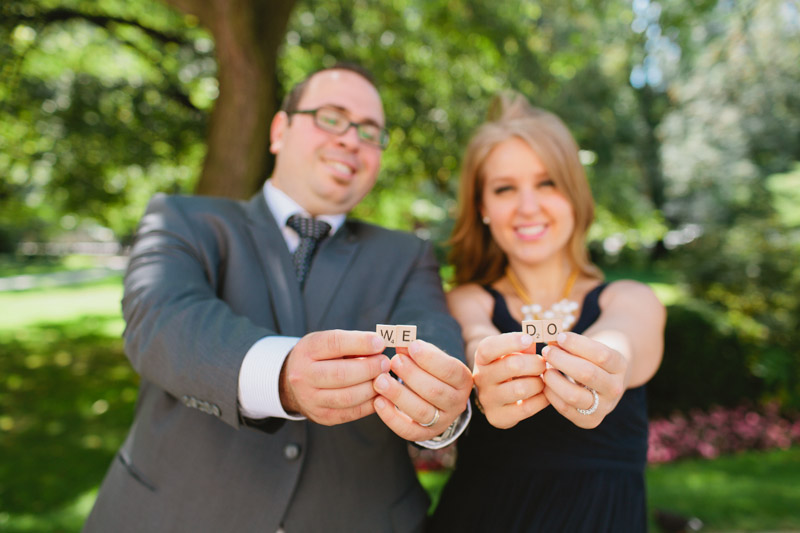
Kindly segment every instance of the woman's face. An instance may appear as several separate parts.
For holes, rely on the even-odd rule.
[[[558,260],[567,256],[566,246],[575,227],[574,210],[567,197],[556,187],[544,165],[534,151],[523,141],[515,137],[498,144],[489,154],[482,167],[484,179],[482,194],[481,216],[490,218],[489,226],[493,238],[508,257],[510,262],[534,265],[550,260]]]

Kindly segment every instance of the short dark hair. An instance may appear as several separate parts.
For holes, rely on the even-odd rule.
[[[332,66],[319,69],[311,73],[303,80],[294,86],[287,94],[283,100],[280,110],[289,114],[297,111],[299,102],[304,94],[310,79],[319,73],[332,70],[346,70],[358,74],[372,85],[377,91],[377,85],[373,76],[369,70],[358,64],[344,61],[338,62]]]

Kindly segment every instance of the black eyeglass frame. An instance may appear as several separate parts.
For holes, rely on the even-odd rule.
[[[359,140],[383,150],[388,146],[389,140],[389,134],[386,128],[378,125],[372,122],[367,122],[359,123],[350,121],[343,112],[335,107],[327,106],[322,106],[314,109],[302,110],[295,110],[290,112],[289,115],[300,114],[311,115],[315,125],[324,131],[337,135],[344,135],[351,127],[355,127]],[[341,116],[347,126],[341,131],[320,121],[318,115],[320,110],[331,111]],[[378,129],[378,143],[374,142],[367,139],[362,136],[362,126],[370,126]]]

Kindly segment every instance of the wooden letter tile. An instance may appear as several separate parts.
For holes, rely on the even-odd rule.
[[[555,341],[557,336],[560,332],[562,327],[562,321],[559,319],[547,319],[542,321],[542,330],[543,342]]]
[[[522,323],[522,332],[527,334],[533,337],[534,342],[542,342],[542,332],[543,320],[523,320]]]
[[[393,347],[397,346],[397,326],[390,325],[378,324],[376,327],[376,331],[384,340],[387,347]]]
[[[412,341],[416,340],[416,336],[417,328],[415,325],[397,325],[396,328],[397,343],[396,346],[401,347],[407,347]]]

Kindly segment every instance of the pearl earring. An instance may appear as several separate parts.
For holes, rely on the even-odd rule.
[[[491,217],[485,216],[482,218],[482,222],[486,225],[489,225],[491,221],[490,218]]]

